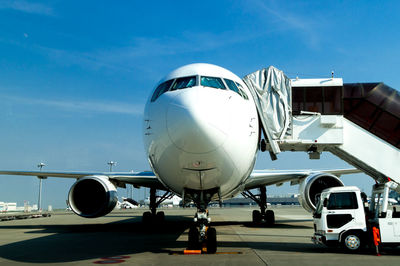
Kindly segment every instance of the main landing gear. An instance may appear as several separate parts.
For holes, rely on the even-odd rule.
[[[200,250],[204,253],[215,253],[217,249],[217,244],[216,229],[209,225],[211,220],[209,216],[208,210],[201,209],[195,214],[194,221],[194,225],[189,229],[188,244],[188,250]]]
[[[260,194],[256,195],[249,191],[246,191],[241,194],[245,197],[253,200],[259,205],[260,209],[261,210],[253,210],[252,217],[253,224],[257,225],[261,225],[262,221],[264,220],[268,226],[271,226],[275,224],[275,216],[273,211],[271,210],[266,210],[267,208],[267,201],[266,190],[265,186],[259,188]]]
[[[165,192],[164,195],[157,199],[156,194],[156,189],[151,187],[150,192],[150,205],[149,203],[150,211],[143,212],[142,221],[145,225],[156,222],[162,223],[165,219],[165,215],[163,211],[161,211],[157,212],[157,209],[160,204],[167,199],[172,195],[169,191]]]

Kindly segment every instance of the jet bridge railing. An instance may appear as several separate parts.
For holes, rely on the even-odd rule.
[[[399,92],[382,83],[357,83],[343,84],[342,78],[312,79],[293,79],[288,85],[287,78],[282,71],[270,67],[248,75],[243,79],[253,96],[260,118],[263,130],[268,140],[266,148],[271,153],[276,154],[282,151],[304,151],[309,153],[311,159],[319,159],[319,154],[323,151],[328,151],[363,171],[379,182],[387,182],[388,177],[400,185],[400,97]]]
[[[367,83],[343,84],[342,79],[334,78],[326,79],[300,79],[292,80],[292,134],[286,136],[277,142],[281,151],[304,151],[309,153],[311,159],[319,159],[321,152],[328,151],[361,170],[379,182],[387,182],[388,177],[400,185],[400,101],[399,92],[381,83]]]
[[[293,115],[300,115],[302,111],[315,112],[324,115],[344,115],[344,117],[394,146],[400,149],[400,92],[382,83],[349,83],[341,85],[330,85],[326,83],[329,79],[325,81],[306,86],[296,84],[296,81],[292,86],[292,93],[293,97],[292,104],[292,111]]]

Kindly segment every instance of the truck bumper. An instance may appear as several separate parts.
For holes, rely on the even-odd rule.
[[[318,234],[314,234],[311,238],[311,240],[314,244],[318,244],[325,245],[326,243],[326,237],[322,235]]]

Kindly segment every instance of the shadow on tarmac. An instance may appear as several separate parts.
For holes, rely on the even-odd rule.
[[[151,226],[145,226],[138,217],[107,224],[58,225],[16,226],[0,226],[1,229],[32,230],[29,234],[52,234],[45,236],[39,237],[23,241],[7,244],[0,247],[0,257],[10,260],[29,263],[49,263],[68,262],[95,259],[102,257],[109,257],[127,254],[146,252],[161,253],[167,252],[164,248],[186,248],[186,242],[180,242],[175,240],[192,224],[192,218],[177,216],[167,216],[164,223]]]
[[[307,229],[312,228],[312,226],[302,225],[295,225],[292,223],[301,222],[307,222],[310,220],[278,220],[274,225],[270,226],[269,227],[266,223],[262,223],[258,225],[251,222],[235,221],[223,221],[211,222],[212,227],[213,226],[227,226],[234,225],[252,228],[269,228],[267,227],[276,228],[281,228],[283,229],[288,228],[297,229]],[[292,224],[285,224],[287,223],[291,222],[290,223]]]
[[[0,246],[0,257],[10,260],[28,263],[51,263],[70,262],[94,259],[147,252],[158,253],[168,253],[174,249],[185,249],[188,242],[177,239],[192,225],[192,218],[183,216],[166,216],[165,223],[146,226],[141,222],[141,218],[137,217],[111,223],[103,224],[57,225],[0,226],[0,229],[33,230],[27,234],[52,234],[44,236],[8,244]],[[260,242],[246,241],[241,242],[219,241],[218,246],[222,248],[249,248],[261,250],[309,253],[344,253],[339,249],[322,247],[309,243],[281,242],[272,242],[264,241]],[[218,231],[218,227],[223,226],[236,225],[246,227],[255,227],[249,222],[212,222]],[[290,229],[297,228],[308,228],[310,226],[282,224],[278,221],[274,228]],[[384,250],[387,255],[400,255],[400,248]],[[267,241],[270,235],[265,235]],[[364,254],[371,254],[369,250]]]

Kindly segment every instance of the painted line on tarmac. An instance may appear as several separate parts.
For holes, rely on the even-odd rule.
[[[95,264],[118,264],[126,261],[124,260],[130,258],[130,256],[112,256],[110,257],[104,257],[99,260],[92,262]]]

